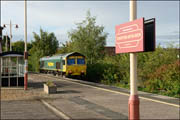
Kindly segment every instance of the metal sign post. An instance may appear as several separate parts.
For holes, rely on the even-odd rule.
[[[135,53],[130,53],[130,91],[129,104],[128,102],[129,106],[129,119],[132,120],[132,119],[134,120],[134,119],[138,120],[139,118],[139,100],[137,90],[137,54]],[[132,21],[136,19],[137,17],[137,13],[136,0],[130,0],[130,21]]]
[[[124,23],[125,24],[116,25],[115,29],[116,41],[116,54],[123,53],[130,53],[130,91],[129,104],[128,102],[129,108],[129,119],[134,119],[138,120],[139,118],[139,100],[137,91],[137,53],[140,52],[146,52],[155,51],[155,18],[150,19],[148,20],[144,20],[144,18],[137,19],[137,12],[136,4],[137,6],[136,0],[130,0],[130,22]]]

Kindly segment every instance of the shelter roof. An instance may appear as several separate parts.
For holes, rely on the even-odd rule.
[[[19,56],[23,57],[25,55],[21,52],[13,51],[7,51],[9,52],[4,52],[0,53],[0,57],[9,57],[9,56],[11,57],[14,56],[12,57]]]

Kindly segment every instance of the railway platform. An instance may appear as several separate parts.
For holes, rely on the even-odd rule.
[[[128,107],[129,91],[125,89],[93,83],[83,81],[79,80],[66,79],[57,77],[51,75],[37,74],[29,74],[29,86],[27,91],[17,90],[15,94],[18,94],[12,98],[6,96],[2,96],[6,94],[7,90],[2,90],[1,93],[1,119],[14,119],[12,118],[20,119],[25,118],[30,119],[34,118],[35,119],[88,119],[96,119],[101,120],[108,119],[115,120],[128,119]],[[140,102],[140,119],[179,119],[179,99],[170,97],[152,94],[143,92],[139,92]],[[43,92],[43,83],[49,80],[51,80],[55,82],[57,86],[57,93],[48,95]],[[9,90],[9,95],[14,95],[15,90],[13,91]]]

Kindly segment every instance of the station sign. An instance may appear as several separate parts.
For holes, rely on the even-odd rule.
[[[125,53],[142,52],[153,51],[155,48],[155,19],[152,19],[144,21],[144,18],[141,18],[130,22],[128,22],[124,24],[117,25],[115,30],[116,36],[116,53]]]

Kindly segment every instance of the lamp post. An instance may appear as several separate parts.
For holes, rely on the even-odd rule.
[[[5,44],[6,48],[6,53],[8,50],[8,35],[6,31],[6,46]]]
[[[15,25],[15,28],[18,28],[18,24],[12,24],[11,19],[9,24],[5,24],[3,26],[5,29],[7,25],[9,25],[10,29],[10,51],[12,51],[11,40],[12,42],[12,26]]]
[[[27,90],[28,74],[28,59],[27,44],[27,0],[25,0],[24,3],[24,41],[25,45],[24,54],[24,59],[25,63],[24,70],[24,90]]]

